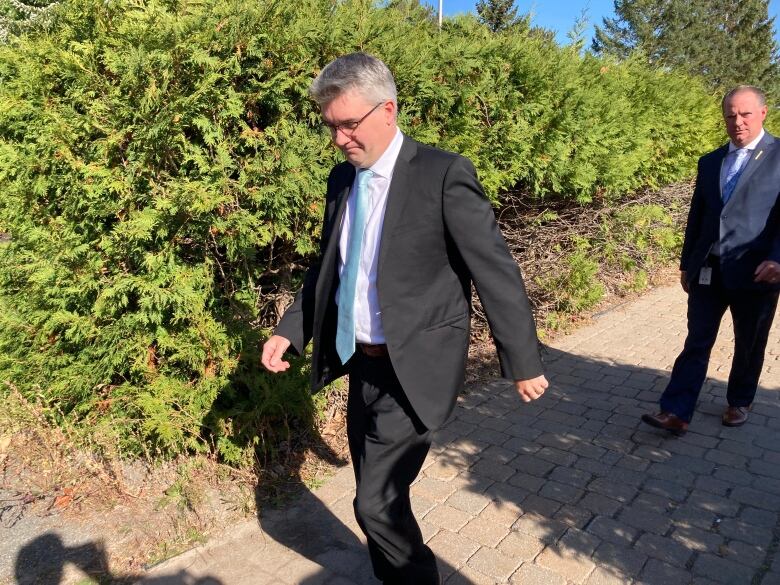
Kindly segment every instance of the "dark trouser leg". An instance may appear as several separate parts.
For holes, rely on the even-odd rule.
[[[713,271],[712,285],[701,285],[697,283],[691,286],[688,299],[688,332],[684,347],[674,364],[669,382],[660,400],[661,410],[673,413],[686,422],[690,422],[694,412],[695,406],[705,378],[712,348],[716,340],[721,320],[728,305],[727,296],[721,285],[719,272],[716,267]]]
[[[778,299],[778,292],[748,291],[733,291],[730,306],[733,320],[735,337],[735,349],[728,382],[727,401],[730,406],[741,407],[749,406],[754,399],[763,364],[767,340],[775,313]]]
[[[354,505],[357,521],[366,535],[372,563],[376,576],[386,584],[411,585],[437,585],[438,572],[433,552],[424,544],[421,532],[412,512],[409,491],[410,484],[419,473],[430,446],[431,434],[422,424],[412,410],[401,388],[388,358],[370,358],[357,353],[350,363],[350,382],[347,421],[349,444],[355,472],[357,488]]]

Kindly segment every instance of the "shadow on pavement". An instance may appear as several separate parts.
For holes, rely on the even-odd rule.
[[[760,388],[748,424],[738,429],[721,426],[720,417],[725,405],[725,380],[707,379],[689,433],[679,438],[640,423],[642,413],[657,411],[657,401],[668,379],[668,372],[549,349],[545,361],[552,386],[541,400],[524,405],[507,381],[495,381],[469,391],[460,401],[453,417],[434,439],[434,460],[412,488],[431,530],[443,527],[446,515],[463,517],[456,534],[462,541],[460,551],[438,533],[429,542],[436,553],[457,566],[465,566],[497,581],[560,583],[562,577],[572,582],[664,584],[711,583],[741,584],[778,583],[779,573],[769,574],[780,539],[780,441],[780,391]],[[465,582],[456,574],[447,584]]]
[[[142,575],[112,575],[109,569],[106,552],[101,542],[90,542],[74,546],[66,546],[59,535],[53,532],[47,532],[24,545],[17,556],[15,564],[15,577],[17,585],[60,585],[67,565],[71,563],[97,582],[115,585],[129,585],[141,579]],[[208,577],[197,578],[184,571],[178,573],[144,580],[144,585],[222,585],[221,581]]]

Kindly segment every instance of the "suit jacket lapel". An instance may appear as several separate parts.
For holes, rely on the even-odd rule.
[[[348,197],[355,175],[354,167],[350,165],[351,171],[345,173],[344,184],[337,188],[339,192],[335,202],[335,211],[331,221],[330,232],[323,256],[320,274],[326,276],[318,279],[315,296],[320,299],[322,294],[329,294],[338,266],[338,254],[341,230]]]
[[[748,184],[750,178],[756,171],[768,158],[768,150],[774,146],[775,139],[768,132],[764,136],[753,151],[750,158],[746,164],[745,168],[740,177],[735,188],[730,201],[741,194],[743,190],[742,187]]]
[[[379,257],[377,267],[377,275],[381,274],[383,265],[388,255],[390,236],[401,217],[404,208],[411,192],[411,161],[417,153],[417,147],[416,142],[404,135],[402,146],[397,159],[388,193],[381,235]]]

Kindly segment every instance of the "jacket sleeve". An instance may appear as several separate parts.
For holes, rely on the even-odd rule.
[[[326,200],[324,207],[324,215],[321,225],[321,233],[318,252],[315,260],[307,270],[302,287],[297,293],[293,302],[284,313],[275,329],[274,333],[288,339],[291,343],[290,351],[301,356],[312,338],[313,328],[316,286],[319,276],[325,250],[332,230],[328,228],[328,221],[335,215],[336,197],[337,191],[334,186],[338,167],[335,167],[329,176]]]
[[[443,191],[443,210],[445,226],[469,272],[485,311],[496,346],[503,377],[518,380],[534,378],[543,373],[535,324],[519,268],[515,262],[497,225],[494,212],[477,179],[474,167],[468,159],[458,156],[449,167],[444,178]]]
[[[694,190],[688,215],[680,261],[680,270],[687,272],[690,258],[696,243],[700,237],[705,210],[704,207],[704,195],[702,192],[702,159],[699,159],[697,173],[696,184]]]

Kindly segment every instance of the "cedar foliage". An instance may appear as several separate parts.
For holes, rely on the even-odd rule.
[[[492,34],[472,16],[448,20],[442,32],[417,1],[304,0],[300,2],[200,0],[68,0],[59,7],[56,27],[10,39],[0,50],[0,224],[12,237],[0,250],[0,380],[93,434],[114,437],[123,453],[171,454],[212,448],[229,462],[240,463],[269,448],[296,420],[308,425],[312,411],[302,361],[286,376],[271,376],[260,371],[258,353],[261,340],[299,284],[303,266],[315,251],[325,177],[336,158],[306,88],[323,65],[345,51],[362,50],[381,56],[396,74],[401,98],[400,126],[417,139],[465,154],[475,162],[488,195],[499,205],[502,191],[519,187],[528,198],[559,196],[583,203],[691,175],[697,157],[720,137],[718,102],[696,82],[676,74],[649,69],[639,58],[618,63],[579,53],[538,35]]]

